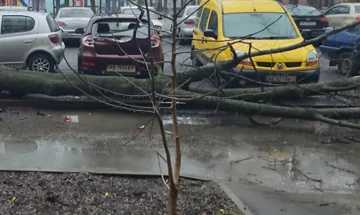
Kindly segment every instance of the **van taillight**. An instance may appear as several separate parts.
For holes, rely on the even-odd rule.
[[[57,44],[60,42],[59,36],[56,34],[51,34],[53,35],[49,35],[49,38],[52,43]]]
[[[328,18],[324,17],[320,19],[320,22],[323,23],[327,24],[328,22]]]

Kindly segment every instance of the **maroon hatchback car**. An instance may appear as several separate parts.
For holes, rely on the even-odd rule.
[[[154,30],[150,30],[151,48],[149,42],[148,27],[147,20],[140,20],[133,15],[119,15],[117,16],[95,16],[90,20],[86,29],[76,29],[76,33],[82,34],[81,42],[78,55],[78,69],[79,73],[95,75],[121,75],[142,78],[149,78],[149,71],[154,72],[155,75],[163,70],[164,62],[164,56],[160,38]],[[155,71],[151,71],[150,58],[150,49],[152,49],[152,53],[154,57],[155,67]]]

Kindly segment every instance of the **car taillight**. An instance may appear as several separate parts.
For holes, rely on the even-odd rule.
[[[190,19],[186,20],[183,22],[186,24],[193,25],[195,23],[194,20]]]
[[[48,36],[51,42],[55,44],[58,44],[60,41],[59,36],[56,34],[52,34]]]
[[[83,46],[90,47],[94,47],[94,42],[95,42],[93,38],[91,36],[87,36],[83,38],[82,43],[85,45]]]
[[[360,20],[360,15],[359,15],[354,18],[358,21]]]
[[[57,23],[60,27],[64,27],[67,26],[64,22],[60,21],[57,22]]]
[[[152,36],[151,39],[151,44],[152,48],[158,47],[160,44],[160,39],[156,34]]]
[[[325,18],[321,18],[320,21],[322,23],[323,23],[327,24],[328,22],[328,18],[324,17]]]

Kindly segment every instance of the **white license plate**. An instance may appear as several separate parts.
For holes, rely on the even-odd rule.
[[[68,34],[71,36],[81,36],[81,34],[73,33]]]
[[[300,25],[303,26],[315,26],[316,24],[316,22],[314,21],[310,21],[312,22],[300,22]]]
[[[285,83],[296,83],[296,78],[297,80],[296,76],[267,76],[267,81],[270,82]]]
[[[107,70],[105,71],[110,72],[136,72],[136,69],[135,65],[115,65],[109,64],[111,65],[107,65]]]

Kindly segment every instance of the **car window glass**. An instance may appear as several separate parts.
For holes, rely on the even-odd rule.
[[[333,8],[329,10],[324,14],[327,15],[333,15],[338,14],[338,8],[340,7],[333,7]]]
[[[260,13],[256,12],[254,13],[231,13],[223,15],[223,31],[225,36],[231,38],[240,38],[249,36],[259,39],[265,38],[272,39],[287,39],[299,37],[293,24],[287,15],[283,13]],[[240,25],[239,24],[239,20],[241,20],[241,27],[236,27]]]
[[[108,38],[115,38],[119,39],[126,38],[130,38],[133,36],[136,24],[137,24],[136,20],[132,21],[134,22],[128,22],[130,21],[124,22],[118,22],[114,21],[104,22],[100,22],[95,24],[92,29],[92,32],[95,37]],[[147,27],[147,23],[144,23],[144,24],[137,28],[136,34],[136,38],[147,38],[148,32]]]
[[[49,28],[51,32],[55,32],[60,31],[60,29],[58,25],[54,19],[51,15],[48,15],[46,18]]]
[[[352,34],[360,34],[360,25],[358,25],[354,27],[349,29],[348,32]]]
[[[360,6],[355,6],[355,14],[360,14]]]
[[[186,10],[186,15],[189,16],[189,15],[194,16],[196,15],[196,10],[199,8],[197,7],[189,7],[187,11]]]
[[[13,15],[5,15],[2,17],[1,34],[17,33],[30,31],[34,28],[35,24],[35,20],[32,18],[27,16]]]
[[[194,26],[197,27],[199,27],[199,23],[200,17],[203,9],[201,6],[200,8],[197,12],[196,15],[195,22]]]
[[[206,8],[205,8],[202,14],[199,27],[200,27],[200,30],[204,31],[206,27],[207,21],[209,16],[210,10]]]
[[[347,6],[340,6],[338,9],[338,14],[349,14],[350,12],[350,8]]]
[[[184,9],[180,12],[178,16],[179,18],[184,16],[184,15],[186,8]]]
[[[209,22],[208,29],[212,29],[217,35],[218,33],[218,17],[216,11],[212,11]]]
[[[287,9],[289,13],[293,16],[320,16],[321,14],[321,12],[316,9],[316,8],[308,6],[303,6],[300,5],[296,6],[287,6]]]
[[[89,18],[93,16],[94,15],[93,11],[89,9],[75,8],[70,8],[68,9],[64,9],[60,10],[59,17],[61,18],[78,17],[82,17]]]

